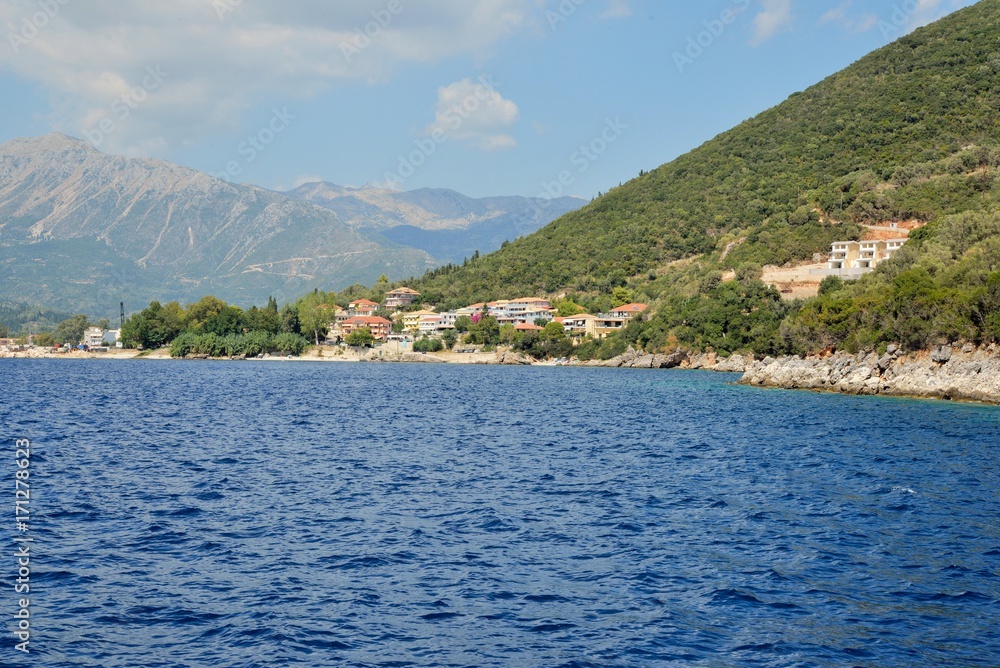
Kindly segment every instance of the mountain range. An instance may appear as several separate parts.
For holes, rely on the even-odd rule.
[[[286,194],[246,184],[231,184],[198,171],[160,160],[105,155],[84,141],[56,133],[39,137],[14,140],[0,146],[0,301],[26,302],[100,315],[115,314],[119,300],[138,307],[154,299],[192,301],[208,293],[237,304],[261,304],[271,295],[284,302],[313,289],[340,289],[356,282],[370,283],[383,274],[392,277],[417,274],[447,262],[498,248],[502,242],[533,231],[585,201],[572,198],[549,201],[515,197],[474,200],[453,191],[426,189],[404,194],[370,187],[354,189],[327,184],[307,184]]]

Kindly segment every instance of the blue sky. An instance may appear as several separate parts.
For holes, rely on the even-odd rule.
[[[165,159],[240,182],[283,190],[313,179],[354,186],[388,184],[397,188],[448,187],[473,196],[571,194],[588,198],[672,159],[918,27],[974,2],[970,0],[519,0],[326,0],[174,0],[170,2],[102,0],[0,0],[0,22],[5,34],[0,53],[0,141],[58,130],[87,140],[105,152]]]

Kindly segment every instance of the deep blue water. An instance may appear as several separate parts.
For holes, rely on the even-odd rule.
[[[761,390],[731,385],[736,376],[678,371],[283,363],[4,361],[0,363],[4,487],[13,498],[13,439],[31,438],[32,654],[17,653],[9,631],[0,641],[0,664],[42,666],[875,666],[1000,666],[1000,409],[969,405]],[[16,534],[12,516],[0,523],[5,555]],[[0,604],[8,621],[18,598],[7,584]],[[17,566],[9,555],[0,561],[5,584],[12,583]]]

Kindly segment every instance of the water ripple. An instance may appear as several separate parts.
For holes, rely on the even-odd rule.
[[[564,666],[568,668],[651,665],[804,666],[1000,665],[1000,523],[1000,411],[988,407],[758,390],[730,385],[731,376],[693,372],[390,365],[173,363],[4,360],[5,404],[20,408],[0,413],[4,433],[33,440],[33,630],[33,661],[48,666]],[[93,388],[110,388],[107,400],[88,404]]]

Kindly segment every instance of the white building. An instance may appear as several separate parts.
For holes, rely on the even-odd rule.
[[[92,348],[104,346],[104,330],[99,327],[88,327],[84,333],[83,344]]]

